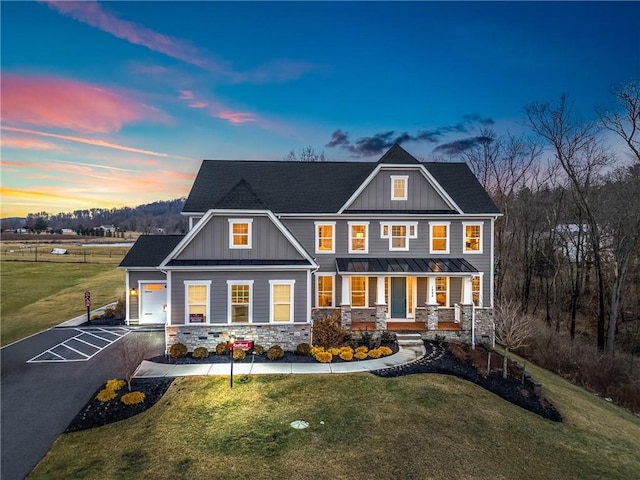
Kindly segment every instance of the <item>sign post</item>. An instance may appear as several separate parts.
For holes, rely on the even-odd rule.
[[[85,305],[87,309],[87,322],[90,322],[90,313],[91,301],[91,297],[90,290],[89,292],[88,290],[84,292]]]

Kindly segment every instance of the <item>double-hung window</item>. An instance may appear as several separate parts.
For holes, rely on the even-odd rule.
[[[227,281],[228,287],[228,323],[252,323],[252,296],[253,280],[241,280],[239,281]]]
[[[409,223],[381,223],[381,238],[389,240],[389,251],[409,251],[409,240],[417,238],[417,222],[411,222]]]
[[[408,176],[392,175],[390,176],[391,182],[391,200],[396,201],[405,201],[408,197],[407,193],[408,187]]]
[[[482,223],[462,223],[463,229],[464,237],[463,252],[466,253],[482,253]]]
[[[449,238],[450,222],[429,222],[431,235],[430,240],[430,254],[436,254],[438,253],[449,254]]]
[[[350,277],[351,296],[351,307],[367,307],[367,277],[355,276]]]
[[[315,253],[335,253],[335,222],[315,222]]]
[[[481,276],[477,275],[472,277],[471,282],[471,286],[472,300],[473,304],[477,307],[481,307]]]
[[[209,294],[211,281],[185,281],[185,295],[186,315],[185,323],[209,323]]]
[[[252,248],[252,219],[229,219],[229,247],[232,249],[248,249]]]
[[[334,287],[334,275],[327,275],[317,274],[316,293],[316,307],[319,308],[333,307]]]
[[[348,222],[349,230],[349,253],[368,253],[368,232],[369,222]]]
[[[270,320],[271,323],[280,323],[293,322],[294,314],[294,295],[293,297],[295,280],[270,280],[270,295],[271,299]]]
[[[436,302],[438,306],[448,306],[449,288],[449,277],[435,277],[435,284]]]

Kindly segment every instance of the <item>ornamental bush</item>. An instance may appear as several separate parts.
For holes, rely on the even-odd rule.
[[[118,379],[111,379],[106,382],[105,389],[109,389],[114,391],[115,392],[119,390],[124,387],[126,383],[124,380]]]
[[[275,360],[280,359],[284,357],[284,351],[281,346],[275,345],[271,347],[270,347],[267,352],[267,358],[270,360]]]
[[[332,355],[337,356],[340,354],[341,350],[342,349],[338,347],[334,347],[327,350],[332,354]]]
[[[385,330],[380,332],[380,342],[383,344],[387,344],[394,343],[396,340],[396,335],[394,332],[390,332],[387,330]]]
[[[368,347],[366,346],[360,346],[355,349],[356,354],[357,353],[364,353],[366,357],[366,355],[368,352]]]
[[[227,343],[225,342],[221,342],[216,345],[215,350],[216,355],[225,355],[227,352]]]
[[[121,397],[120,401],[126,405],[132,405],[136,404],[143,403],[145,399],[145,394],[141,392],[137,391],[132,391],[134,392],[129,392],[125,394]]]
[[[260,355],[264,354],[264,348],[262,345],[254,344],[253,352],[257,355]]]
[[[347,345],[340,348],[340,352],[348,352],[352,354],[354,353],[354,352],[353,348]]]
[[[96,398],[101,402],[104,403],[109,401],[115,398],[116,397],[116,393],[114,390],[107,388],[101,390],[98,394]]]
[[[246,354],[244,350],[240,349],[234,349],[233,352],[233,359],[234,361],[238,361],[243,360],[246,356]]]
[[[342,327],[341,320],[341,315],[340,311],[333,311],[329,313],[325,313],[321,318],[316,318],[313,322],[312,333],[312,337],[315,343],[326,348],[339,346],[344,343],[345,339],[348,338],[348,332]]]
[[[380,350],[381,356],[387,356],[392,354],[393,352],[390,347],[384,346],[380,346],[382,347],[378,347],[379,352]]]
[[[355,358],[358,360],[363,360],[367,358],[368,357],[368,353],[367,352],[357,351],[356,352],[354,355],[354,359]]]
[[[368,353],[369,357],[374,358],[374,359],[379,358],[382,354],[378,348],[372,350],[371,351],[370,349]]]
[[[343,349],[340,354],[339,356],[342,360],[346,361],[350,361],[352,360],[354,355],[351,349],[348,350],[344,349]]]
[[[193,350],[191,357],[195,359],[203,359],[208,357],[209,356],[209,352],[207,348],[205,347],[198,347]]]
[[[307,356],[311,354],[311,346],[307,343],[302,343],[296,346],[296,354],[304,356]]]
[[[320,346],[313,346],[310,351],[310,355],[315,356],[317,353],[325,351],[324,347]]]
[[[333,357],[332,353],[328,351],[320,351],[322,352],[318,352],[315,356],[315,359],[319,362],[324,363],[328,363],[332,361]]]
[[[169,356],[173,358],[182,358],[186,356],[188,351],[186,345],[185,345],[181,343],[176,343],[172,345],[171,346],[169,350]]]

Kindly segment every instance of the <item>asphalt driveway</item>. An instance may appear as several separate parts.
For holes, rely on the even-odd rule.
[[[121,342],[131,342],[142,338],[147,346],[148,357],[164,353],[164,331],[151,332],[133,329],[125,335],[118,331],[118,340],[100,346],[99,351],[75,361],[53,361],[27,362],[32,359],[41,357],[44,352],[61,352],[60,345],[74,345],[78,336],[87,333],[74,327],[50,329],[0,349],[0,419],[1,423],[0,438],[0,479],[5,480],[20,480],[25,478],[51,447],[56,438],[61,434],[98,388],[108,379],[122,376],[118,347]],[[67,360],[74,357],[67,355]]]

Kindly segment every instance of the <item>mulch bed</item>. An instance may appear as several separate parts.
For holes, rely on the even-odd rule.
[[[513,377],[503,378],[501,372],[481,372],[472,362],[460,360],[443,346],[435,342],[425,341],[426,355],[415,361],[401,366],[370,372],[378,377],[394,377],[413,374],[432,373],[451,375],[470,381],[512,403],[552,421],[561,422],[562,417],[552,404],[535,392],[533,387]],[[118,392],[116,398],[108,402],[102,403],[96,397],[100,389],[96,391],[92,398],[74,419],[65,432],[73,432],[104,425],[128,418],[141,413],[152,406],[161,398],[173,381],[173,378],[137,378],[132,381],[132,390],[145,393],[145,401],[141,404],[128,406],[120,402],[120,396],[128,391],[126,386]],[[205,359],[194,359],[189,356],[178,359],[161,356],[148,359],[155,362],[178,364],[229,363],[228,355],[213,355]],[[285,352],[285,357],[274,361],[268,360],[265,355],[256,355],[253,362],[299,363],[316,361],[313,357],[297,355],[292,352]],[[251,354],[244,359],[238,363],[251,363]],[[396,344],[393,348],[395,354],[398,349]],[[333,362],[343,362],[339,358]]]

